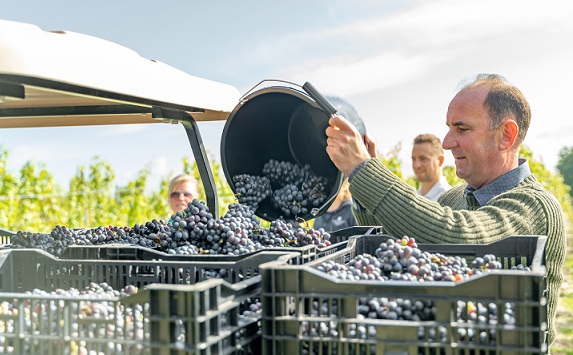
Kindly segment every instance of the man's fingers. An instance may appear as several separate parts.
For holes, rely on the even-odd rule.
[[[376,142],[375,141],[372,137],[367,134],[364,137],[364,141],[368,152],[371,157],[374,158],[377,156],[376,146]]]
[[[331,127],[335,127],[335,129],[342,130],[353,130],[354,126],[347,120],[343,117],[338,115],[334,115],[330,117],[329,123]]]

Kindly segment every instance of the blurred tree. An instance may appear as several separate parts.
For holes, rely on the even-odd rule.
[[[63,191],[55,182],[53,176],[48,172],[43,164],[25,163],[18,176],[7,171],[8,150],[2,146],[0,150],[0,212],[0,227],[13,231],[48,232],[57,225],[64,225],[73,228],[88,228],[111,225],[120,226],[131,226],[144,223],[153,219],[167,219],[170,215],[167,197],[167,190],[172,174],[162,179],[158,187],[148,192],[147,182],[150,172],[149,167],[139,171],[134,179],[123,186],[114,186],[115,173],[110,165],[96,156],[89,167],[79,166],[75,175],[71,178],[67,192]],[[571,190],[560,174],[551,174],[542,163],[534,159],[531,150],[522,146],[521,156],[529,160],[532,171],[541,183],[557,197],[568,216],[573,217]],[[211,157],[210,161],[219,199],[219,215],[224,215],[227,211],[228,205],[237,201],[224,176],[221,164]],[[402,179],[400,154],[401,144],[397,144],[388,154],[382,156],[381,161]],[[197,164],[186,157],[182,162],[184,172],[192,174],[200,181]],[[450,184],[462,182],[455,174],[455,167],[446,167],[444,170]],[[417,182],[412,177],[404,179],[414,187]],[[199,199],[205,200],[205,194],[201,183]],[[563,161],[570,153],[570,149],[567,154],[563,154]],[[268,225],[268,221],[262,221],[263,225]]]
[[[152,190],[149,196],[149,207],[151,216],[157,216],[153,218],[168,220],[172,212],[170,207],[168,203],[168,199],[167,195],[171,179],[171,175],[169,175],[163,178],[162,178],[159,184],[158,190]]]
[[[120,214],[115,217],[126,222],[122,225],[131,226],[150,220],[148,216],[153,216],[149,197],[145,195],[146,185],[149,174],[149,169],[144,169],[139,171],[135,179],[129,182],[126,186],[116,188],[116,197],[115,202]],[[161,217],[157,216],[153,218],[161,219]]]
[[[44,230],[44,226],[50,224],[56,221],[61,212],[59,203],[62,195],[61,189],[55,184],[53,176],[46,170],[44,164],[34,164],[28,160],[21,169],[14,201],[15,205],[8,208],[14,211],[16,215],[9,221],[10,225],[31,230]]]
[[[96,156],[87,170],[84,166],[79,166],[75,174],[70,181],[68,198],[65,201],[67,216],[65,225],[71,228],[78,228],[82,227],[87,228],[113,224],[117,220],[116,216],[120,214],[120,210],[115,203],[113,194],[115,174],[110,164],[101,160]]]
[[[16,219],[17,211],[13,206],[17,205],[16,197],[18,193],[18,186],[19,184],[18,177],[7,171],[7,164],[9,153],[5,146],[3,144],[0,148],[0,212],[0,227],[7,229],[12,221]]]
[[[446,178],[446,179],[451,186],[455,186],[462,183],[465,183],[465,181],[457,176],[455,166],[444,166],[443,169],[443,174]]]
[[[551,192],[559,201],[567,217],[573,222],[573,200],[570,194],[571,188],[565,183],[561,174],[553,174],[544,166],[542,162],[535,159],[530,148],[522,145],[520,149],[520,157],[527,159],[529,163],[532,172],[544,187]]]
[[[573,198],[573,146],[571,147],[564,147],[560,150],[559,154],[559,158],[557,166],[557,170],[559,171],[562,176],[564,181],[570,188],[570,194]]]
[[[402,179],[403,177],[402,171],[401,167],[402,161],[399,156],[402,148],[402,143],[400,142],[393,147],[391,149],[386,155],[378,153],[379,158],[382,163],[392,172],[400,178]]]

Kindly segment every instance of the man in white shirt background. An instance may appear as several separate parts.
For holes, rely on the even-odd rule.
[[[444,153],[440,139],[436,136],[432,134],[420,134],[414,139],[412,153],[412,167],[416,177],[420,184],[417,193],[433,201],[437,201],[442,194],[451,188],[443,174],[442,168],[444,161]]]

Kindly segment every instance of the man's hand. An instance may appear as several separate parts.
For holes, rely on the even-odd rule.
[[[330,126],[326,129],[327,141],[327,145],[326,149],[327,153],[335,165],[341,172],[347,176],[351,174],[358,165],[371,157],[369,151],[364,143],[363,138],[357,130],[351,123],[341,116],[333,115],[329,121]],[[371,145],[375,150],[375,143]]]

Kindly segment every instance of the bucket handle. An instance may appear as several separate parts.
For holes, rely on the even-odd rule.
[[[264,79],[258,83],[246,92],[239,100],[242,104],[245,100],[245,98],[257,88],[266,82],[276,82],[284,84],[287,84],[293,87],[298,91],[302,92],[301,88],[303,88],[301,86],[295,83],[289,81],[278,79]]]
[[[338,110],[321,94],[316,89],[310,82],[306,82],[303,86],[303,88],[308,94],[312,99],[314,99],[324,112],[326,112],[330,116],[334,115]]]
[[[298,91],[305,93],[318,104],[320,108],[330,116],[334,115],[338,110],[321,94],[318,91],[310,82],[306,82],[302,87],[298,84],[288,81],[280,79],[265,79],[262,80],[246,92],[239,100],[240,103],[244,103],[246,97],[265,82],[277,82],[283,84],[287,84],[291,86]]]

